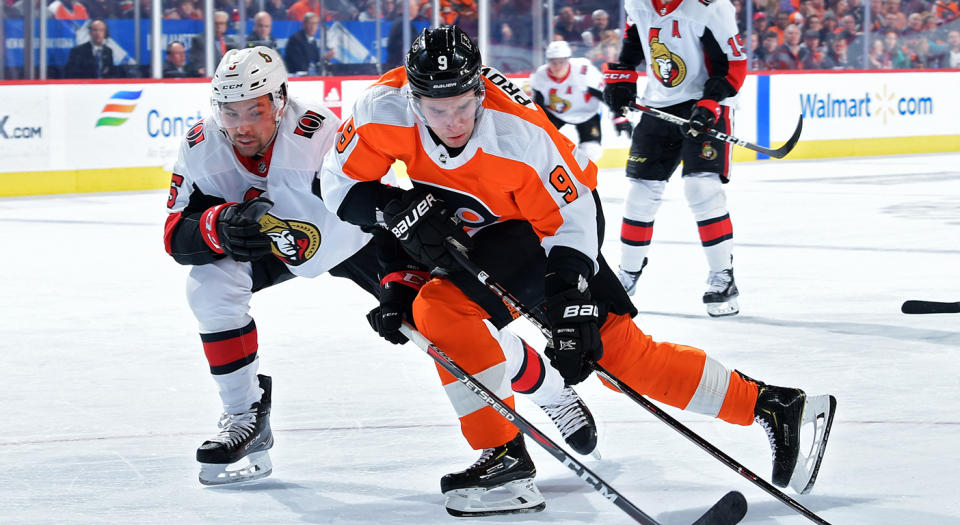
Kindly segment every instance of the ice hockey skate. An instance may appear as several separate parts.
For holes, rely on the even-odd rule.
[[[622,285],[629,296],[633,296],[636,290],[636,284],[644,268],[648,264],[648,260],[645,256],[639,270],[631,271],[625,270],[621,265],[618,269],[618,276]]]
[[[711,317],[718,317],[736,315],[739,311],[739,307],[737,299],[739,293],[735,281],[732,268],[716,272],[710,272],[708,278],[707,283],[709,287],[703,296],[703,302],[706,306],[707,312]]]
[[[483,450],[479,459],[466,470],[445,475],[441,480],[441,491],[446,497],[445,505],[449,514],[460,517],[537,512],[545,509],[545,501],[533,481],[536,472],[535,467],[525,448],[523,434],[518,433],[516,437],[504,445]]]
[[[755,411],[755,421],[763,427],[769,439],[773,455],[772,483],[783,488],[788,485],[801,495],[807,493],[813,488],[828,440],[836,407],[836,400],[832,395],[807,396],[802,390],[772,386],[757,382],[759,390]],[[802,445],[808,440],[800,433],[806,433],[805,426],[812,426],[812,436],[809,440],[809,448]]]
[[[572,387],[567,386],[563,389],[558,397],[553,403],[541,405],[542,409],[549,415],[561,433],[565,441],[573,450],[582,455],[594,454],[599,459],[596,449],[597,441],[597,434],[596,425],[591,412]]]
[[[271,474],[272,468],[268,452],[274,442],[269,421],[271,405],[271,377],[258,374],[259,384],[263,392],[260,401],[252,404],[249,410],[236,414],[223,414],[218,425],[221,430],[215,437],[206,441],[198,448],[196,457],[201,466],[199,481],[205,485],[218,485],[248,481],[265,477]]]

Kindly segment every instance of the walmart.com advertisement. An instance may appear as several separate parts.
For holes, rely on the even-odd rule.
[[[803,140],[822,140],[947,135],[957,135],[956,115],[960,114],[960,99],[955,94],[956,86],[960,85],[960,72],[919,72],[905,73],[820,74],[772,76],[770,82],[770,113],[791,112],[804,115]],[[771,139],[783,141],[790,136],[795,120],[773,118],[771,122]]]

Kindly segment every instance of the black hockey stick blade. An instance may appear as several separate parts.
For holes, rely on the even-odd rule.
[[[904,302],[901,308],[902,313],[907,314],[923,314],[946,313],[960,313],[960,302],[944,302],[917,300],[909,300]]]
[[[692,524],[695,525],[734,525],[740,522],[745,516],[747,512],[748,506],[746,499],[739,491],[730,491],[718,501],[704,514]]]
[[[780,159],[784,157],[793,150],[799,139],[802,131],[803,121],[803,116],[800,115],[795,131],[785,144],[778,149],[770,151],[767,153],[770,157]]]

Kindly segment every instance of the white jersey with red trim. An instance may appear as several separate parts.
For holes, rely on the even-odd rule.
[[[589,88],[603,92],[603,78],[599,70],[586,58],[569,58],[570,68],[565,78],[557,79],[550,74],[547,63],[541,66],[530,76],[530,89],[542,94],[545,108],[555,117],[569,124],[580,124],[592,118],[600,112],[601,99],[591,94]]]
[[[324,161],[322,179],[324,204],[342,216],[349,215],[340,205],[351,206],[351,191],[362,191],[357,184],[379,180],[397,159],[406,164],[408,175],[416,187],[428,188],[459,216],[471,233],[499,221],[522,220],[530,222],[547,254],[557,245],[572,248],[592,259],[596,269],[599,247],[596,220],[598,211],[592,193],[596,186],[597,168],[575,145],[552,125],[544,112],[515,85],[496,69],[485,66],[481,68],[486,91],[481,112],[472,135],[459,154],[451,157],[447,148],[433,139],[425,125],[417,118],[408,101],[409,88],[403,67],[385,73],[377,82],[362,93],[355,104],[353,116],[342,124],[337,143]]]
[[[647,86],[642,96],[643,104],[653,107],[666,107],[689,100],[702,99],[705,83],[709,77],[718,73],[710,68],[728,67],[729,71],[719,72],[729,80],[734,89],[739,89],[746,70],[746,55],[735,17],[735,9],[729,0],[678,0],[662,2],[658,0],[625,0],[624,7],[629,19],[628,23],[637,27],[646,60]],[[737,96],[722,99],[721,104],[735,107]]]
[[[331,111],[321,105],[305,104],[291,98],[280,121],[271,152],[261,160],[247,163],[256,174],[242,164],[225,134],[208,118],[191,128],[181,146],[178,159],[173,169],[173,184],[174,200],[168,207],[171,214],[181,212],[189,203],[192,195],[198,191],[209,197],[221,198],[229,202],[239,202],[262,195],[275,204],[261,220],[262,230],[273,240],[273,254],[284,262],[295,275],[309,277],[321,275],[355,253],[372,238],[356,226],[342,221],[325,208],[314,185],[325,154],[332,147],[340,121]]]

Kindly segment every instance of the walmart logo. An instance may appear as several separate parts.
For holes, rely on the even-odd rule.
[[[142,94],[142,90],[138,91],[119,91],[113,94],[104,107],[101,112],[101,116],[97,122],[95,127],[106,126],[120,126],[128,120],[129,114],[133,112],[136,106],[136,102]]]
[[[889,117],[897,116],[904,117],[930,115],[934,113],[934,102],[931,96],[899,96],[889,90],[885,83],[880,93],[863,92],[863,96],[845,97],[838,97],[832,93],[800,93],[800,99],[801,111],[805,119],[851,119],[869,117],[879,117],[886,125]]]

